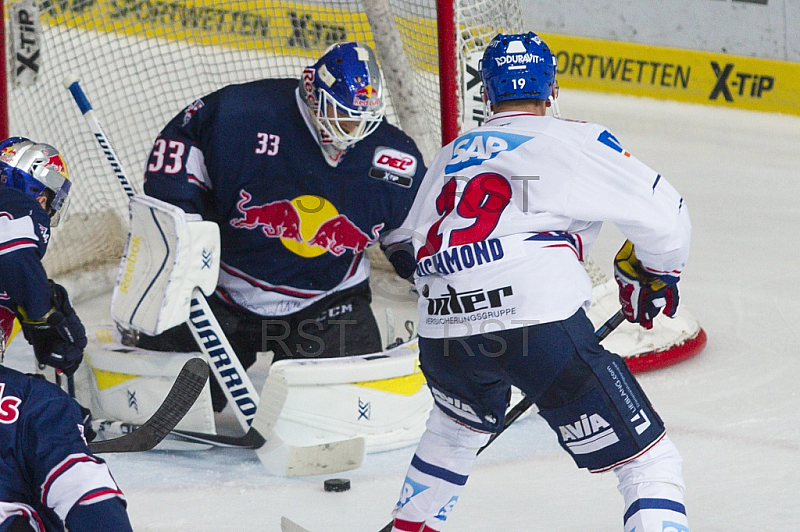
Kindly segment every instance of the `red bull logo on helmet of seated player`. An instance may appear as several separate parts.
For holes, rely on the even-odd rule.
[[[63,176],[63,177],[68,178],[68,176],[65,162],[60,154],[56,154],[49,157],[48,161],[45,166],[57,172]]]
[[[458,138],[453,144],[453,154],[449,163],[445,168],[446,174],[450,175],[469,167],[479,165],[496,157],[501,153],[513,150],[535,137],[495,131],[479,131],[465,134]]]
[[[244,217],[231,220],[230,225],[238,229],[260,229],[266,237],[279,239],[286,248],[298,255],[308,258],[316,257],[328,252],[338,257],[349,250],[355,254],[363,252],[369,244],[376,241],[385,224],[377,224],[371,228],[371,234],[365,233],[345,215],[339,213],[331,202],[319,196],[305,195],[289,200],[281,200],[258,205],[252,205],[252,196],[242,189],[237,209]]]

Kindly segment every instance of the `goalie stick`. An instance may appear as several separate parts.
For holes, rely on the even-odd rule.
[[[88,443],[91,453],[124,452],[135,452],[151,450],[166,437],[185,415],[191,407],[203,389],[208,379],[209,372],[207,363],[202,358],[192,358],[185,363],[168,394],[157,410],[142,426],[130,433],[117,438]]]
[[[166,435],[165,439],[179,442],[209,445],[219,447],[245,449],[264,449],[257,451],[268,472],[282,476],[312,475],[344,471],[358,467],[362,464],[364,455],[364,438],[357,438],[330,443],[307,446],[295,446],[285,443],[274,430],[288,394],[288,387],[284,377],[277,373],[268,377],[263,388],[260,403],[265,406],[257,410],[252,427],[243,436],[235,436],[203,433],[173,429]],[[138,425],[119,421],[99,419],[93,421],[93,428],[97,433],[114,434],[129,434],[140,429]],[[269,434],[266,447],[263,434]]]
[[[264,445],[265,440],[257,430],[250,428],[246,434],[239,436],[205,433],[176,429],[172,430],[166,435],[165,440],[213,446],[217,447],[247,449],[255,449]],[[142,425],[109,419],[94,419],[91,426],[96,433],[119,435],[129,434],[139,429]]]
[[[237,420],[244,431],[248,431],[258,404],[258,394],[218,323],[201,291],[196,288],[192,295],[190,317],[187,324],[200,349],[207,358],[220,386],[233,410]],[[122,165],[108,137],[105,133],[76,77],[68,75],[64,80],[64,86],[69,90],[111,166],[119,182],[129,199],[134,196],[135,191],[126,176]],[[235,395],[232,391],[231,386],[236,386]]]
[[[526,411],[534,404],[526,397],[522,397],[524,398],[508,412],[503,426],[500,431],[494,434],[486,444],[477,451],[478,456],[482,452],[501,434],[512,424]],[[621,309],[605,322],[595,333],[600,342],[604,339],[623,322],[625,318]],[[301,526],[284,516],[281,517],[281,532],[310,532],[309,530]],[[390,532],[393,526],[393,521],[382,528],[379,532]]]

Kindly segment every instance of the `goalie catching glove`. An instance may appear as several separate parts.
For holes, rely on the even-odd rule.
[[[651,329],[653,325],[653,320],[661,310],[669,317],[673,317],[677,310],[679,302],[679,293],[677,285],[680,277],[669,275],[657,275],[647,272],[635,255],[634,246],[630,241],[626,241],[615,257],[614,266],[614,273],[616,281],[619,286],[619,299],[624,315],[628,321],[639,324],[646,329]]]
[[[41,320],[31,321],[25,319],[21,320],[22,331],[27,341],[33,346],[35,355],[39,363],[47,365],[61,370],[65,375],[70,376],[76,371],[83,358],[83,349],[88,345],[84,327],[71,305],[66,290],[61,286],[51,281],[53,307]]]

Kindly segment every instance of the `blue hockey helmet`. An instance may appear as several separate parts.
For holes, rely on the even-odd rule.
[[[486,98],[489,104],[493,105],[498,102],[509,100],[530,99],[548,100],[557,86],[555,80],[557,65],[556,58],[541,38],[533,32],[522,34],[497,34],[485,50],[480,65],[480,73]]]
[[[328,48],[315,64],[305,69],[300,83],[301,95],[316,121],[323,143],[332,145],[343,151],[374,132],[384,117],[385,105],[382,75],[374,52],[366,45],[356,42],[337,43]]]
[[[23,137],[11,137],[0,142],[0,185],[15,189],[33,198],[38,198],[43,195],[46,199],[45,208],[51,218],[51,225],[56,226],[66,211],[71,183],[69,179],[66,163],[58,150],[49,144],[37,143]]]

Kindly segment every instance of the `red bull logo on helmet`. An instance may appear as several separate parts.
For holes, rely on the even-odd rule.
[[[377,97],[377,93],[371,84],[358,89],[355,93],[353,99],[353,106],[380,106],[380,98]]]
[[[67,173],[66,164],[60,154],[56,154],[49,157],[48,161],[45,166],[61,174],[62,176],[67,177]]]
[[[376,241],[385,224],[379,224],[372,227],[369,235],[363,231],[345,215],[339,213],[330,201],[318,196],[304,195],[291,200],[281,200],[253,206],[251,194],[242,189],[237,209],[244,217],[229,221],[231,226],[240,229],[260,229],[267,238],[279,238],[285,247],[298,255],[310,258],[329,252],[336,256],[340,256],[348,251],[357,254],[363,252],[369,244]]]

